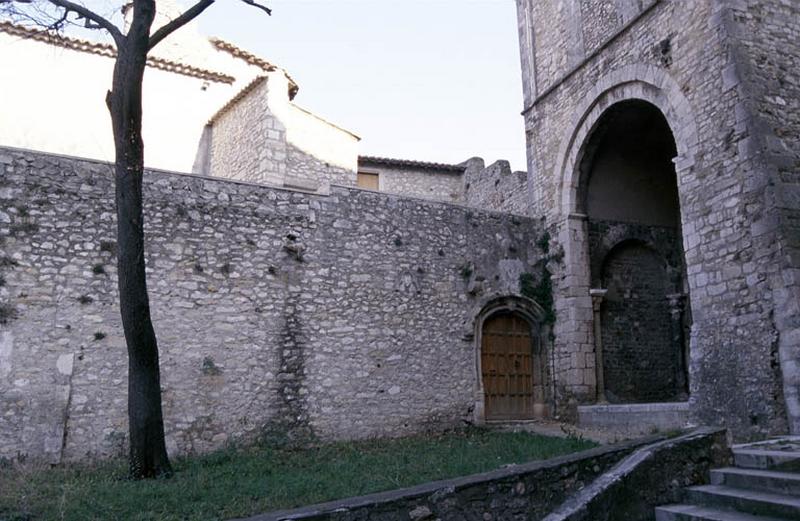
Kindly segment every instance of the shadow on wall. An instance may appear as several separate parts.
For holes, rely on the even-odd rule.
[[[295,105],[290,98],[288,80],[285,72],[277,70],[256,78],[215,115],[210,120],[203,133],[193,169],[194,173],[276,186],[283,186],[312,191],[327,191],[331,183],[354,187],[356,180],[359,137]]]

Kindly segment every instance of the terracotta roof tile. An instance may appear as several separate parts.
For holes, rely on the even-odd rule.
[[[242,60],[251,65],[256,66],[267,72],[279,70],[285,74],[289,82],[289,98],[293,99],[299,90],[299,87],[286,70],[279,67],[239,47],[232,43],[216,37],[212,37],[208,40],[219,50],[226,52],[233,56]]]
[[[114,58],[116,54],[116,48],[111,44],[100,42],[93,42],[78,38],[62,35],[55,35],[45,30],[18,25],[7,21],[0,21],[0,32],[23,38],[44,42],[69,49]],[[235,78],[229,75],[196,67],[181,63],[156,57],[148,57],[147,65],[154,68],[201,79],[222,83],[231,84],[235,82]]]
[[[380,157],[370,156],[359,156],[359,166],[364,165],[380,165],[410,167],[431,170],[442,170],[462,173],[466,170],[466,165],[458,165],[430,162]]]

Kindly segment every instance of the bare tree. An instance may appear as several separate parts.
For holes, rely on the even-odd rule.
[[[197,17],[216,1],[201,0],[177,17],[151,33],[151,29],[156,13],[156,0],[132,0],[133,15],[127,32],[91,9],[68,0],[0,0],[0,13],[21,16],[53,31],[58,31],[79,20],[84,27],[106,31],[112,38],[117,50],[111,89],[106,95],[106,103],[110,112],[115,146],[115,194],[117,221],[118,263],[118,281],[121,317],[128,351],[128,408],[130,445],[129,466],[131,477],[136,479],[171,476],[172,470],[165,446],[157,339],[152,325],[145,272],[142,183],[144,167],[144,147],[142,137],[142,83],[148,53],[169,35]],[[240,0],[270,14],[271,10],[253,0]]]

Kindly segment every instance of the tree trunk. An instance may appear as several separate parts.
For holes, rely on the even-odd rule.
[[[142,119],[142,83],[146,62],[149,34],[155,12],[155,2],[151,0],[137,0],[134,4],[134,18],[127,35],[119,45],[113,76],[112,90],[108,93],[107,102],[111,114],[116,153],[115,164],[118,258],[118,280],[121,316],[127,346],[129,367],[128,382],[128,408],[130,443],[129,464],[131,477],[135,479],[171,476],[172,470],[166,451],[162,411],[159,363],[157,342],[151,319],[145,271],[142,184],[144,147],[141,135]]]

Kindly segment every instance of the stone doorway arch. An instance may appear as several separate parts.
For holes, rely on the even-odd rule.
[[[558,309],[569,309],[569,316],[560,316],[556,326],[556,349],[561,360],[575,359],[569,354],[576,352],[578,361],[584,359],[584,366],[574,367],[566,364],[558,367],[559,389],[578,397],[578,403],[605,402],[602,356],[598,356],[598,348],[602,351],[602,330],[600,322],[606,290],[601,283],[597,268],[614,245],[626,239],[652,235],[647,229],[631,227],[610,227],[599,239],[597,230],[591,230],[590,207],[587,197],[587,163],[591,164],[598,151],[597,136],[609,131],[609,115],[621,108],[644,110],[655,117],[671,136],[673,148],[666,163],[672,169],[676,235],[671,239],[678,247],[681,266],[685,273],[683,225],[681,206],[682,193],[681,186],[694,181],[694,159],[697,149],[697,131],[690,107],[680,88],[664,70],[642,65],[631,65],[617,70],[602,78],[577,106],[573,124],[562,140],[555,174],[560,180],[558,195],[561,204],[552,220],[557,224],[559,241],[564,250],[564,270],[563,285],[556,297]],[[674,311],[680,313],[678,332],[672,332],[688,348],[690,333],[690,302],[686,275],[682,272],[673,289],[665,296]],[[588,344],[577,344],[574,339],[588,339]],[[682,399],[683,395],[677,393],[674,399]],[[590,245],[594,237],[594,248]]]
[[[475,320],[476,385],[475,417],[476,423],[481,424],[487,421],[522,421],[547,416],[549,412],[548,399],[552,396],[550,376],[552,360],[548,357],[551,352],[546,343],[549,336],[549,329],[543,322],[545,313],[537,303],[524,297],[504,296],[492,300],[483,306]]]

